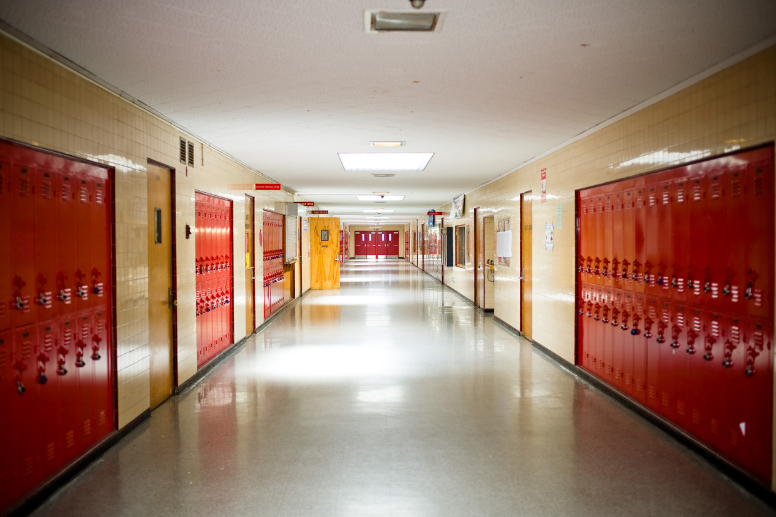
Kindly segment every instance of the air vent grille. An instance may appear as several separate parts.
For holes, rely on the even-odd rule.
[[[194,143],[190,141],[188,143],[188,162],[187,162],[189,166],[194,167]]]
[[[365,13],[365,30],[369,33],[396,32],[440,32],[446,12],[442,11],[431,12],[427,11],[422,12],[414,11],[401,11],[367,10]]]
[[[180,139],[179,150],[179,157],[180,163],[186,164],[187,162],[186,158],[187,152],[187,144],[185,139],[181,137]]]

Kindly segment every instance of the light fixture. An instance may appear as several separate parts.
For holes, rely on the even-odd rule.
[[[370,142],[372,146],[381,147],[398,147],[403,146],[407,143],[403,141],[372,141]]]
[[[394,174],[372,174],[373,177],[380,178],[388,178],[393,177],[396,175]]]
[[[424,6],[425,0],[410,0],[410,3],[414,9],[420,9]]]
[[[395,211],[391,209],[367,209],[362,211],[365,213],[392,213]]]
[[[337,153],[343,166],[346,171],[423,171],[435,153]]]
[[[359,201],[399,201],[403,200],[405,196],[395,195],[358,195],[357,197]]]

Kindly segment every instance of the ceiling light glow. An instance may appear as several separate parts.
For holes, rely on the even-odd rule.
[[[420,171],[424,170],[435,153],[337,153],[343,166],[346,171]]]
[[[370,142],[372,146],[381,147],[398,147],[403,146],[407,143],[403,141],[374,141]]]
[[[358,195],[357,197],[359,201],[399,201],[403,200],[405,196],[395,195]]]
[[[395,211],[391,209],[367,209],[362,211],[365,213],[392,213]]]

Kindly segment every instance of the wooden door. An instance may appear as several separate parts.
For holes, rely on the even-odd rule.
[[[245,195],[245,247],[246,267],[245,274],[246,296],[246,335],[250,335],[254,332],[256,327],[255,312],[255,265],[254,242],[254,197]]]
[[[530,191],[521,195],[521,278],[522,282],[521,297],[521,331],[523,335],[529,339],[532,339],[532,194]]]
[[[314,217],[310,219],[311,263],[311,289],[340,289],[340,264],[338,260],[340,219],[335,217]]]
[[[475,305],[480,308],[484,307],[483,301],[484,297],[483,268],[483,256],[482,222],[480,219],[480,212],[479,208],[474,208],[474,220],[473,224],[474,232],[474,296]]]
[[[483,217],[482,236],[482,250],[483,274],[482,305],[483,309],[490,310],[494,310],[494,301],[495,271],[490,268],[491,265],[495,265],[496,256],[495,255],[495,239],[494,216]]]
[[[172,174],[170,170],[148,163],[147,175],[148,207],[148,253],[149,277],[148,281],[149,311],[150,395],[150,408],[155,408],[170,396],[173,390],[173,367],[172,310],[174,299],[172,280],[173,235],[171,218],[172,206],[171,188]]]

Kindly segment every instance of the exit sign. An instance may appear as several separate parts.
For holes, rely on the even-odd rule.
[[[427,211],[427,215],[431,215],[435,216],[439,215],[443,215],[442,212],[436,211],[429,211],[428,213]]]

